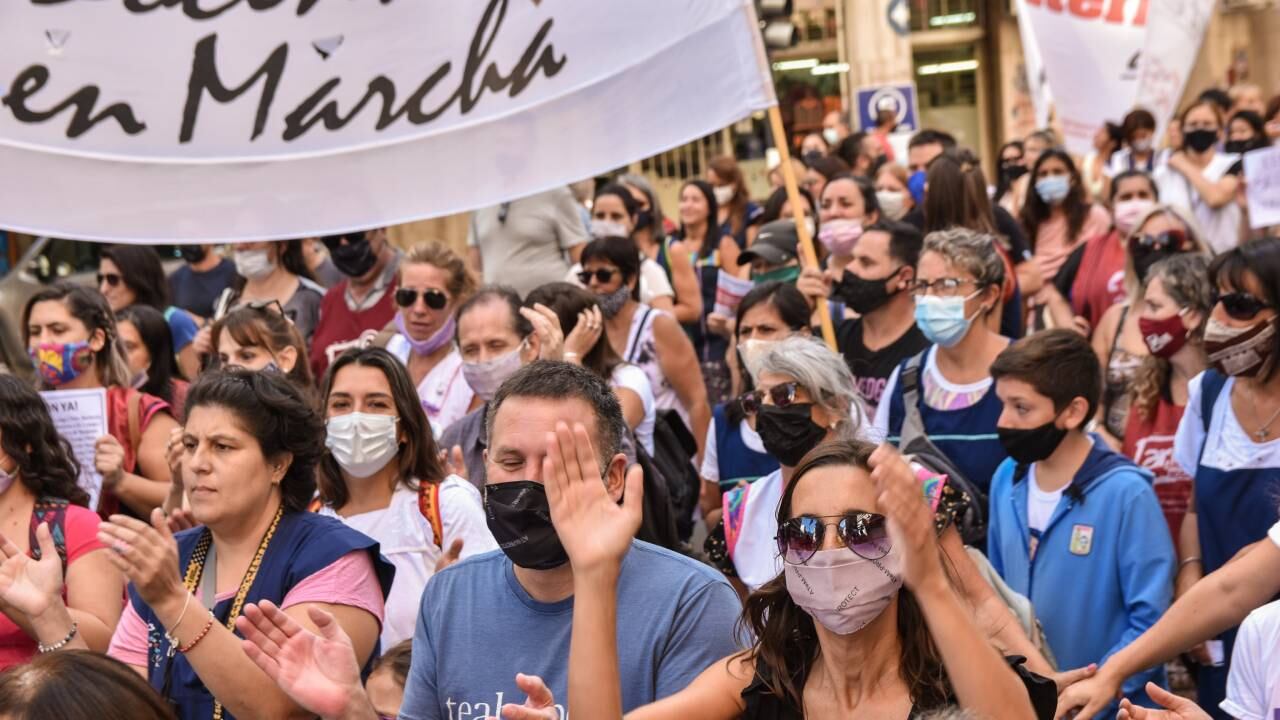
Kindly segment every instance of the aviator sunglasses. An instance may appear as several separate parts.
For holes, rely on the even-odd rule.
[[[800,386],[798,382],[791,382],[775,385],[766,392],[775,407],[786,408],[795,402],[796,393]],[[759,412],[766,393],[761,390],[755,390],[740,395],[739,402],[744,412],[753,415]]]
[[[1223,294],[1216,290],[1213,294],[1213,304],[1221,304],[1228,315],[1232,318],[1238,320],[1247,320],[1251,319],[1264,309],[1272,308],[1272,305],[1247,292],[1231,292]]]
[[[865,560],[880,560],[890,551],[892,544],[888,536],[885,516],[873,513],[856,511],[834,516],[813,516],[803,515],[781,523],[776,537],[779,553],[788,564],[806,564],[823,546],[827,528],[834,526],[839,540],[846,547]]]
[[[442,291],[435,289],[430,289],[419,291],[409,288],[398,288],[395,293],[394,298],[397,305],[403,308],[413,307],[420,295],[426,307],[435,310],[441,310],[448,304],[448,298]]]

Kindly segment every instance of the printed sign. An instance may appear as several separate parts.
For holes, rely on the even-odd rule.
[[[81,469],[79,484],[90,496],[89,508],[97,509],[102,487],[102,477],[94,469],[95,445],[98,438],[108,434],[108,417],[106,392],[104,388],[81,390],[44,391],[40,393],[49,409],[55,427],[60,435],[69,443]]]
[[[913,132],[919,129],[918,111],[914,84],[875,86],[862,88],[857,91],[856,100],[860,128],[865,131],[875,128],[878,114],[881,110],[890,110],[894,112],[898,125],[896,130],[902,132]]]

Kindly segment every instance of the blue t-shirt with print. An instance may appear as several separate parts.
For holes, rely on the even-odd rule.
[[[554,603],[535,602],[517,581],[510,560],[499,550],[466,559],[433,576],[425,589],[413,642],[411,667],[400,712],[400,720],[472,720],[499,715],[503,703],[524,703],[525,696],[514,683],[517,672],[543,677],[567,720],[567,686],[573,598]],[[738,596],[719,572],[686,557],[636,540],[623,562],[618,584],[617,633],[623,709],[628,711],[680,691],[714,663],[740,649],[733,629],[741,608]]]

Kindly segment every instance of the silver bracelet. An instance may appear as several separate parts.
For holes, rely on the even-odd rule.
[[[78,624],[73,620],[69,633],[63,639],[51,645],[47,645],[37,642],[38,653],[43,654],[56,651],[61,649],[70,643],[76,636],[78,632]]]

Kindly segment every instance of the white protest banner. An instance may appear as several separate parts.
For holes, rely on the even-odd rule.
[[[776,103],[752,0],[647,0],[638,3],[591,0],[113,0],[106,2],[3,0],[0,11],[0,225],[20,231],[74,238],[132,242],[209,242],[315,236],[403,222],[496,204],[620,167],[707,134]]]
[[[1105,121],[1118,122],[1133,106],[1137,85],[1137,67],[1146,32],[1148,0],[1018,0],[1018,11],[1030,24],[1052,95],[1055,110],[1064,132],[1067,150],[1082,155],[1091,150],[1093,136]]]
[[[1280,145],[1247,152],[1243,157],[1243,166],[1245,177],[1248,211],[1251,228],[1257,229],[1280,224]]]
[[[753,281],[735,276],[720,268],[717,276],[716,295],[713,307],[713,313],[729,318],[735,317],[737,308],[743,298],[754,286]]]
[[[81,468],[79,484],[90,496],[89,508],[97,509],[102,487],[102,477],[94,469],[95,445],[98,438],[108,434],[108,415],[106,393],[104,388],[81,390],[44,391],[40,393],[49,409],[52,420],[58,432],[70,445]]]
[[[1166,125],[1175,115],[1189,75],[1215,8],[1216,0],[1149,0],[1151,4],[1146,39],[1141,59],[1135,106],[1147,109],[1155,116],[1157,123],[1156,138],[1163,138]]]
[[[1040,128],[1049,127],[1052,102],[1051,88],[1045,73],[1038,43],[1032,30],[1029,20],[1024,12],[1019,12],[1017,21],[1023,50],[1024,66],[1027,85],[1027,92],[1032,102],[1035,118],[1035,127]]]

